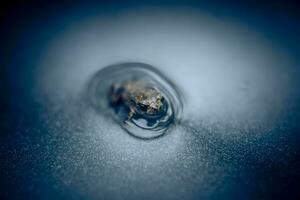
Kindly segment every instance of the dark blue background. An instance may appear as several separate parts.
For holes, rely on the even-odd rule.
[[[222,3],[218,2],[205,3],[165,1],[161,2],[142,2],[138,1],[124,2],[106,2],[97,3],[38,3],[14,3],[8,2],[1,7],[0,64],[0,154],[0,199],[73,199],[90,198],[88,193],[77,193],[73,188],[59,182],[51,175],[51,163],[55,154],[61,143],[51,142],[53,137],[47,126],[47,121],[44,117],[47,108],[34,101],[34,91],[32,90],[35,78],[35,72],[40,54],[55,37],[63,30],[64,24],[96,14],[100,8],[106,12],[116,12],[140,5],[156,5],[164,7],[175,6],[192,6],[209,12],[220,17],[229,16],[238,20],[272,40],[288,52],[290,56],[300,63],[300,34],[299,7],[297,3],[280,1],[269,1],[265,2],[255,1]],[[224,162],[227,162],[234,166],[228,177],[223,180],[223,187],[214,189],[212,193],[206,196],[209,199],[237,198],[288,199],[296,199],[300,197],[299,187],[300,175],[300,111],[299,90],[291,97],[297,103],[289,114],[280,122],[287,127],[283,130],[277,129],[267,135],[258,138],[254,137],[249,139],[256,145],[245,143],[229,143],[217,138],[201,138],[205,140],[216,141],[209,145],[213,152],[211,156],[215,156]],[[199,199],[198,193],[191,192],[188,199]],[[111,198],[108,193],[105,198]],[[222,145],[222,152],[218,149]],[[56,115],[52,120],[57,120]]]

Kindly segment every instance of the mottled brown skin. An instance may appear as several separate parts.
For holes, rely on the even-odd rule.
[[[112,85],[109,96],[112,103],[123,103],[130,110],[128,114],[128,118],[130,118],[136,113],[140,113],[148,115],[155,115],[159,113],[162,107],[162,103],[163,97],[160,92],[156,89],[145,85],[142,81],[128,81],[126,82]]]

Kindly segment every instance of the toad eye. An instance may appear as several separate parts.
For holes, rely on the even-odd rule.
[[[123,64],[111,65],[97,72],[92,78],[88,86],[89,98],[92,105],[99,113],[110,116],[118,122],[127,132],[136,137],[146,139],[158,137],[164,134],[171,124],[178,120],[183,106],[181,98],[181,94],[174,84],[169,80],[160,72],[150,65],[142,63],[121,63]]]

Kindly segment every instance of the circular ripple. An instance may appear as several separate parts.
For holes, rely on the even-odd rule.
[[[164,134],[168,127],[178,119],[181,113],[183,105],[181,98],[181,94],[175,85],[165,76],[151,65],[140,63],[120,63],[122,64],[111,65],[97,72],[92,78],[88,85],[88,92],[89,99],[94,108],[102,114],[110,116],[116,121],[128,132],[132,135],[139,138],[148,139],[158,137]]]

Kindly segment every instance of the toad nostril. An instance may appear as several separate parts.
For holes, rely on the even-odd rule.
[[[88,90],[90,99],[92,104],[100,113],[109,115],[115,119],[124,129],[134,136],[141,138],[148,139],[157,137],[163,135],[169,126],[179,117],[182,107],[181,95],[177,88],[162,74],[160,72],[150,65],[142,63],[121,63],[123,64],[112,65],[105,68],[96,73],[90,82]]]

